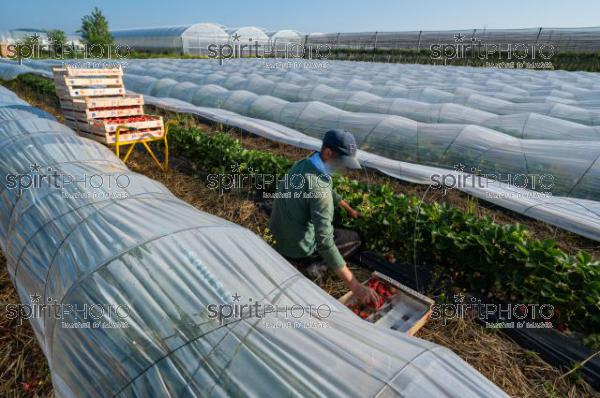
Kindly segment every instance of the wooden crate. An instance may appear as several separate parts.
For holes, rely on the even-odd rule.
[[[65,116],[65,117],[85,121],[92,119],[112,118],[130,116],[143,115],[144,111],[142,105],[110,107],[87,107],[86,104],[82,104],[76,100],[67,102],[61,100],[61,107]]]
[[[375,324],[405,333],[411,336],[415,334],[428,320],[432,312],[432,307],[435,302],[431,299],[391,278],[376,271],[370,277],[381,280],[397,289],[397,293],[392,296],[386,304],[371,313],[365,320]],[[343,296],[338,300],[343,304],[348,306],[355,303],[353,293],[349,292]]]
[[[60,99],[69,99],[75,97],[114,96],[121,96],[125,95],[125,90],[122,77],[123,75],[122,68],[82,69],[78,69],[66,67],[54,67],[52,70],[57,94]]]
[[[124,107],[144,106],[143,96],[139,95],[127,94],[123,96],[105,97],[68,98],[60,98],[61,109],[83,111],[88,111],[97,108]]]
[[[123,87],[110,87],[90,88],[62,86],[56,84],[56,92],[59,98],[59,99],[66,98],[84,97],[105,96],[121,96],[125,95],[126,91]]]
[[[66,66],[56,66],[51,68],[55,76],[59,75],[64,76],[74,77],[93,76],[93,77],[100,76],[123,76],[123,71],[120,66],[111,68],[73,68]]]
[[[56,90],[65,118],[65,123],[79,134],[107,145],[116,144],[116,129],[121,126],[117,151],[119,146],[142,140],[157,140],[165,137],[165,130],[162,116],[144,115],[143,106],[143,97],[139,95],[127,95],[122,80],[123,72],[121,67],[97,69],[80,69],[65,67],[52,67]],[[134,120],[141,117],[145,120]]]
[[[60,102],[63,112],[67,118],[85,121],[96,118],[108,118],[141,115],[144,113],[143,108],[143,97],[140,95],[125,95],[127,96],[105,97],[62,98],[60,98]]]
[[[109,109],[99,108],[83,111],[63,109],[63,113],[66,118],[84,121],[85,122],[91,119],[98,119],[133,116],[143,115],[143,106],[135,106],[133,107],[124,107]]]
[[[116,142],[116,131],[119,126],[131,128],[129,130],[122,128],[119,137],[120,142],[134,141],[140,139],[160,138],[164,136],[164,125],[162,117],[151,115],[143,115],[150,120],[145,121],[129,122],[125,120],[118,122],[111,119],[93,119],[86,121],[69,117],[65,114],[66,124],[82,135],[100,142],[108,144],[112,144]]]

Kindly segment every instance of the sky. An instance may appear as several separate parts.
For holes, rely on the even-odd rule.
[[[121,28],[159,26],[205,22],[214,22],[230,27],[254,25],[270,30],[292,29],[307,33],[422,30],[546,27],[579,27],[600,26],[600,0],[451,0],[369,0],[300,0],[296,1],[274,0],[235,1],[231,0],[65,0],[52,1],[42,0],[17,1],[13,0],[3,0],[0,10],[0,31],[18,28],[60,29],[73,34],[80,26],[81,17],[98,5],[107,17],[111,28]]]

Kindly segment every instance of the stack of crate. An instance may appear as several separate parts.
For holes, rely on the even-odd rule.
[[[165,136],[165,130],[162,117],[153,115],[145,115],[143,109],[143,97],[139,95],[127,95],[123,83],[123,72],[121,66],[112,68],[81,69],[66,67],[54,67],[53,72],[57,95],[67,124],[81,135],[108,145],[120,145],[162,140]],[[117,138],[117,128],[119,128],[119,133]]]

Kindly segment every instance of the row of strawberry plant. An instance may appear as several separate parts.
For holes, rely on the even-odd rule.
[[[388,185],[369,185],[339,176],[333,180],[337,190],[363,215],[355,220],[340,212],[337,216],[337,222],[360,231],[369,249],[385,253],[392,251],[400,258],[411,262],[415,253],[419,263],[429,264],[450,278],[456,287],[465,288],[471,292],[513,302],[551,304],[558,310],[555,321],[567,324],[570,329],[593,333],[600,330],[600,263],[584,251],[569,255],[555,245],[554,241],[533,239],[525,228],[518,224],[499,224],[487,217],[481,218],[446,204],[421,202],[420,198],[396,193]],[[175,128],[171,137],[175,153],[185,157],[201,169],[213,172],[227,172],[231,164],[237,164],[240,171],[251,169],[253,173],[266,173],[282,176],[293,163],[289,159],[262,151],[245,149],[238,140],[224,133],[207,134],[195,129]]]

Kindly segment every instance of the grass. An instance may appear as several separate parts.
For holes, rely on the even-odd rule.
[[[30,324],[26,321],[19,325],[18,319],[11,320],[4,314],[0,318],[0,397],[47,396],[52,392],[52,387],[49,369],[43,353],[38,344]],[[10,304],[19,304],[20,301],[13,287],[7,272],[5,256],[0,251],[0,300],[3,310]]]

